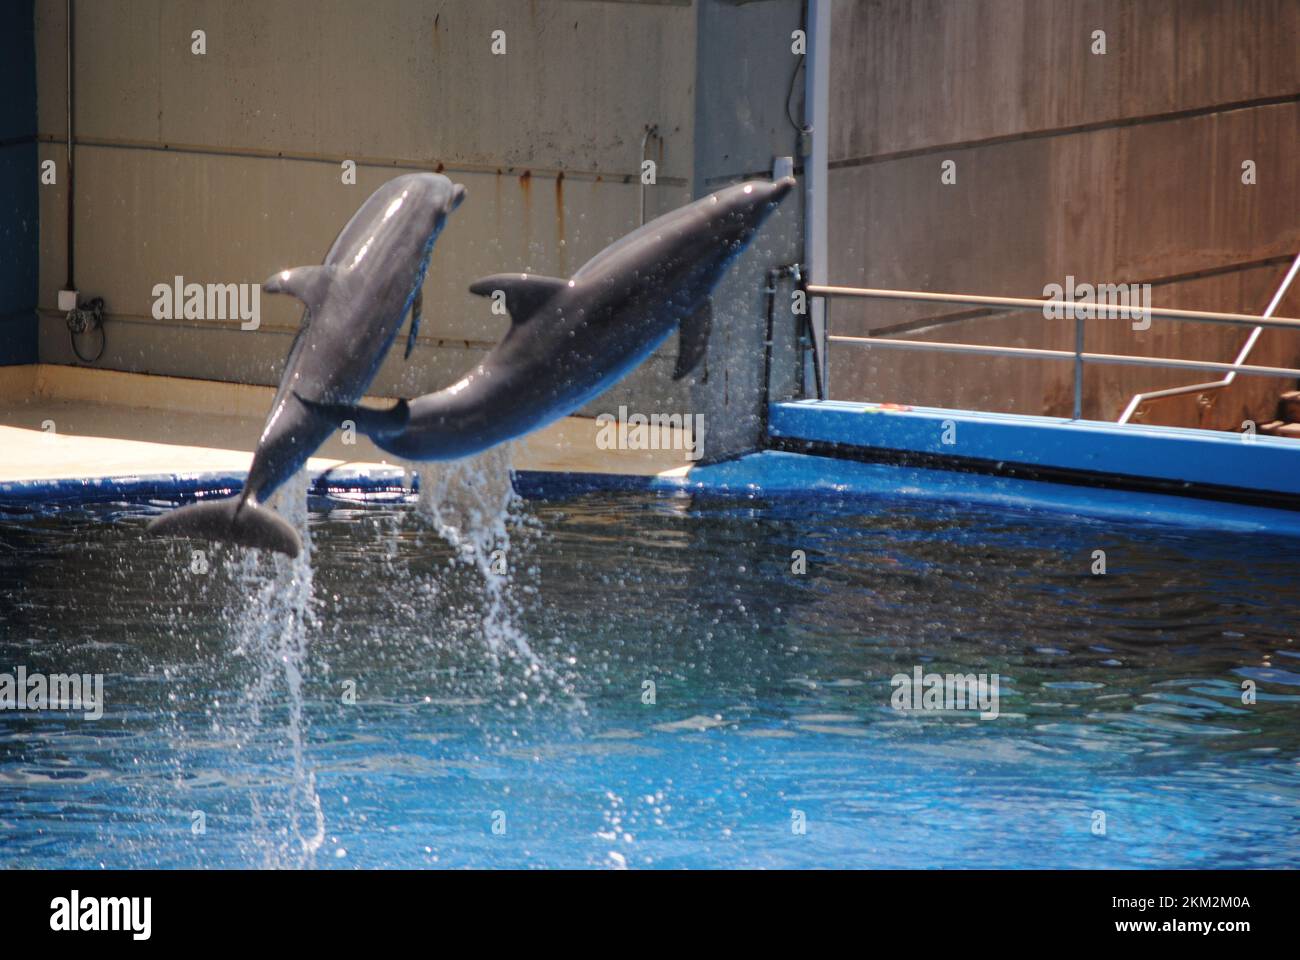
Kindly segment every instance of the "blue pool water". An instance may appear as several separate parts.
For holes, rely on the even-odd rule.
[[[1212,867],[1300,866],[1300,655],[1295,541],[884,499],[723,500],[607,492],[554,503],[516,502],[504,527],[489,502],[452,518],[410,506],[360,507],[336,503],[311,515],[312,560],[296,564],[216,548],[198,573],[187,545],[140,538],[151,507],[107,504],[51,516],[11,512],[0,521],[0,671],[103,673],[106,705],[100,721],[62,713],[0,712],[0,866],[83,867],[551,867]],[[892,709],[892,675],[924,671],[1000,674],[1000,717]],[[507,575],[494,574],[490,549],[504,549]],[[1095,550],[1105,550],[1107,574],[1092,575]],[[794,550],[806,552],[807,573],[791,572]],[[1242,703],[1243,681],[1255,684],[1256,703]]]

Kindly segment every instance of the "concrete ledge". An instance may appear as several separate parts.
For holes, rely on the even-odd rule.
[[[16,494],[22,484],[58,484],[70,491],[93,481],[112,479],[180,490],[186,477],[190,489],[231,482],[245,474],[275,390],[269,387],[136,374],[79,367],[40,364],[0,368],[0,484]],[[516,446],[515,465],[519,471],[644,476],[683,473],[691,466],[683,450],[600,450],[596,444],[597,422],[572,416],[535,433]],[[403,466],[361,436],[350,446],[336,433],[309,462],[308,469],[318,474],[346,465],[363,474],[400,478]]]

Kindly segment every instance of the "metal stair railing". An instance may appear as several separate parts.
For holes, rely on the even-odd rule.
[[[1128,423],[1145,402],[1195,393],[1203,394],[1224,389],[1234,383],[1237,373],[1235,369],[1219,380],[1139,393],[1134,395],[1117,422],[1122,424]],[[1300,268],[1300,254],[1298,254],[1262,316],[1269,319],[1280,304]],[[1233,362],[1240,365],[1248,359],[1263,331],[1263,326],[1255,326]]]

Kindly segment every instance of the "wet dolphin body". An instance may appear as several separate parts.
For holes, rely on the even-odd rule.
[[[474,454],[568,415],[597,396],[642,362],[680,324],[680,344],[674,379],[685,377],[704,356],[711,318],[710,293],[795,182],[791,177],[776,182],[752,181],[728,187],[656,219],[605,248],[568,280],[523,274],[500,274],[476,281],[469,290],[488,297],[502,291],[513,323],[502,341],[472,371],[450,387],[383,410],[337,404],[320,408],[337,423],[349,418],[381,448],[409,460],[450,460]]]
[[[191,504],[152,520],[148,529],[155,534],[199,537],[297,555],[301,547],[299,534],[284,520],[263,505],[269,496],[301,467],[337,425],[321,417],[302,401],[355,404],[373,379],[408,310],[414,305],[407,354],[414,340],[420,317],[419,295],[435,242],[449,215],[465,197],[464,187],[439,174],[421,173],[397,177],[376,190],[356,212],[333,243],[322,265],[299,267],[277,273],[263,285],[268,292],[295,295],[306,307],[303,324],[292,346],[243,490],[233,498]]]

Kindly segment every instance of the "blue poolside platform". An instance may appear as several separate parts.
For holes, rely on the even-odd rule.
[[[825,401],[776,403],[770,410],[769,445],[776,449],[855,459],[1069,483],[1116,490],[1137,490],[1300,510],[1300,443],[1287,438],[1194,429],[917,407]]]
[[[770,406],[767,450],[735,460],[696,468],[684,477],[656,481],[656,486],[737,495],[881,496],[969,503],[1014,510],[1047,510],[1100,518],[1300,535],[1300,442],[1284,438],[1200,430],[880,404],[795,400]]]
[[[866,403],[791,401],[771,404],[764,449],[733,459],[701,465],[650,455],[596,449],[592,422],[574,418],[535,438],[516,458],[515,488],[526,498],[566,498],[590,492],[624,490],[725,497],[891,498],[977,505],[1016,512],[1043,511],[1113,520],[1300,535],[1300,440],[1200,430]],[[60,395],[73,389],[49,372],[50,384],[26,405],[9,408],[8,469],[0,478],[0,506],[15,509],[74,502],[145,501],[171,502],[233,492],[242,484],[249,455],[232,436],[255,437],[264,390],[83,371],[81,384],[93,383],[94,418]],[[402,465],[381,462],[376,450],[349,451],[333,446],[309,464],[316,503],[400,501],[418,489],[418,478]],[[150,409],[202,391],[205,405],[223,411],[201,425],[213,449],[177,445],[161,426],[150,427]],[[55,439],[34,428],[50,417],[72,429]],[[172,410],[164,416],[168,423],[187,415]]]

